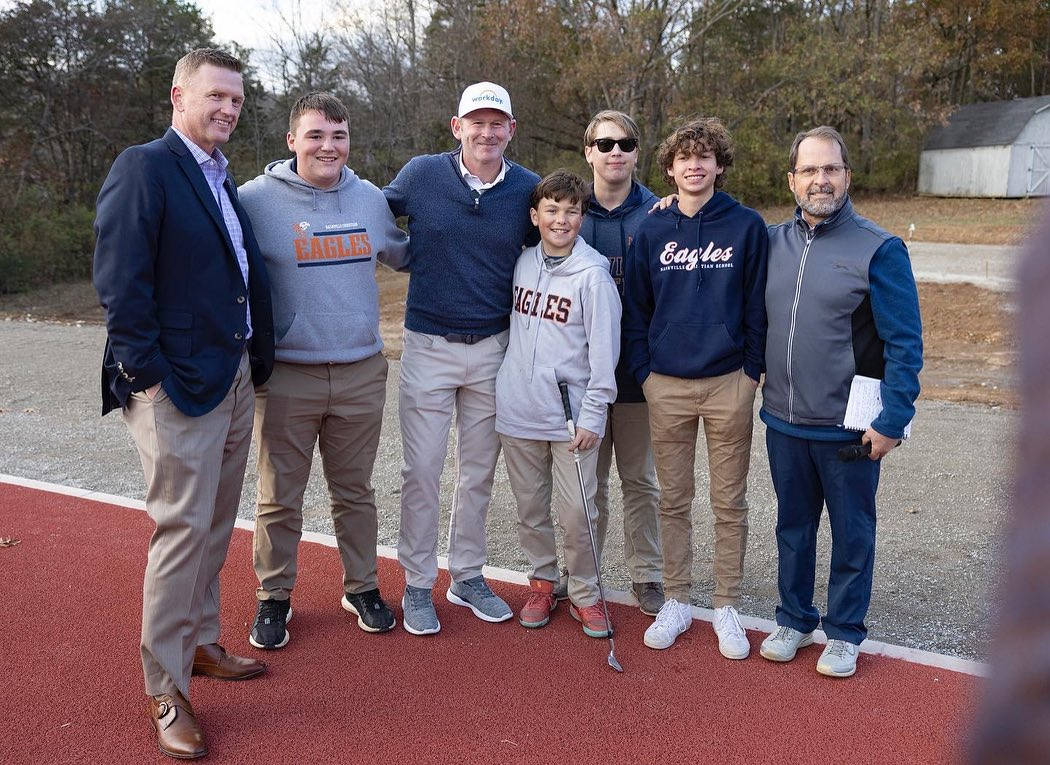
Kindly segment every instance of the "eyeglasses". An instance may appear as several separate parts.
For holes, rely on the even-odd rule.
[[[800,177],[808,179],[814,178],[818,173],[822,171],[824,175],[830,178],[836,177],[846,169],[845,165],[839,164],[831,164],[820,166],[805,166],[794,169],[793,174]]]
[[[620,139],[606,138],[598,138],[590,142],[590,146],[596,146],[601,153],[608,153],[612,151],[617,144],[623,152],[629,153],[635,150],[638,145],[638,140],[634,138],[624,138]]]

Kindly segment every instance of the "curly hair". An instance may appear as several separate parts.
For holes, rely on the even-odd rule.
[[[717,164],[724,169],[715,179],[715,189],[720,188],[724,183],[726,172],[733,162],[734,148],[730,133],[721,120],[715,117],[699,117],[691,120],[677,129],[662,142],[657,151],[657,162],[667,175],[670,170],[678,153],[698,154],[708,151],[714,153]]]

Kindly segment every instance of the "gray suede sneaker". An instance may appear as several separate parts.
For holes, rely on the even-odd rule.
[[[568,571],[565,569],[561,569],[558,583],[554,586],[552,594],[559,601],[568,600]]]
[[[416,635],[426,635],[440,632],[440,626],[433,603],[431,590],[406,585],[405,592],[402,602],[403,616],[403,626],[409,632]]]
[[[481,575],[461,582],[453,582],[446,594],[447,600],[456,605],[470,608],[478,618],[488,622],[501,622],[512,618],[512,611],[507,603],[493,593]]]
[[[647,615],[655,617],[658,613],[663,605],[665,600],[662,584],[658,582],[642,582],[632,584],[632,591],[639,605],[640,610]]]

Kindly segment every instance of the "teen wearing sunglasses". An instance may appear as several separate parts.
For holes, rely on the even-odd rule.
[[[639,386],[620,362],[615,370],[618,393],[615,403],[609,407],[607,429],[599,450],[597,465],[598,486],[596,496],[599,546],[603,544],[608,523],[609,474],[614,452],[624,498],[624,556],[632,581],[632,589],[642,611],[654,617],[663,604],[662,565],[657,514],[659,495],[649,436],[648,409]],[[656,196],[633,177],[638,158],[639,130],[634,121],[622,112],[609,110],[597,113],[587,127],[584,136],[584,154],[593,171],[592,192],[580,232],[585,241],[609,260],[610,271],[622,299],[624,267],[628,248],[637,229],[656,200]]]

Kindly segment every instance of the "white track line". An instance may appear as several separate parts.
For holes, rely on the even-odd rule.
[[[868,639],[860,645],[861,652],[981,677],[987,676],[989,669],[986,663]],[[0,482],[144,511],[145,503],[140,500],[4,474],[0,474]],[[485,576],[499,581],[528,586],[528,577],[521,572],[499,567],[485,566],[483,572]],[[741,623],[747,629],[767,633],[773,632],[777,626],[772,620],[741,615]],[[333,548],[337,546],[334,536],[315,532],[303,531],[302,540]],[[632,595],[619,591],[607,591],[607,597],[610,602],[633,606],[637,603]],[[712,609],[692,606],[693,618],[709,622],[713,621],[714,613]],[[381,557],[397,560],[396,549],[380,544],[376,549]],[[254,531],[254,521],[238,518],[235,527],[250,531]],[[825,644],[827,639],[823,631],[817,630],[814,634],[814,643]],[[438,565],[447,570],[447,558],[439,555]]]

